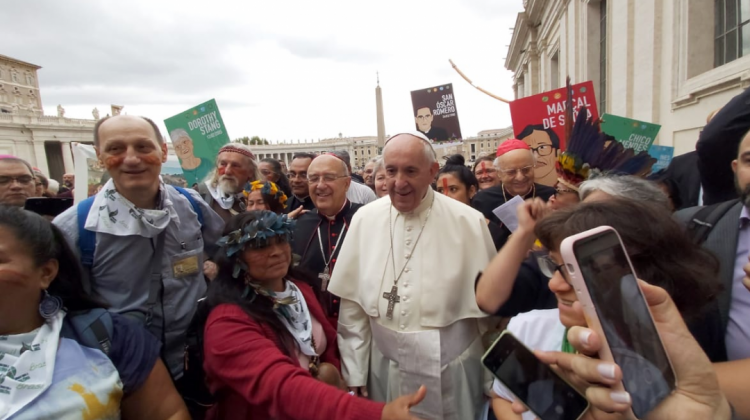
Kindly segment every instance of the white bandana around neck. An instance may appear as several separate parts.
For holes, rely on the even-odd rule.
[[[222,209],[227,210],[231,210],[235,203],[236,198],[242,194],[234,194],[228,195],[223,192],[220,188],[218,184],[215,188],[211,184],[210,180],[205,183],[209,192],[213,198],[215,202],[217,202]]]
[[[173,207],[173,203],[167,196],[166,187],[160,176],[160,194],[162,198],[162,209],[140,209],[117,192],[112,180],[110,179],[96,196],[85,224],[87,230],[121,236],[130,236],[135,235],[150,238],[158,236],[173,219],[179,225],[179,218]]]
[[[274,298],[281,299],[292,297],[296,298],[296,303],[282,306],[287,310],[287,318],[276,311],[279,318],[299,345],[301,352],[309,357],[318,356],[312,344],[312,322],[310,313],[304,297],[299,288],[290,281],[285,281],[286,287],[284,291],[279,293],[275,293]]]
[[[0,420],[8,419],[43,393],[51,386],[53,377],[56,356],[65,312],[60,310],[57,315],[46,322],[38,329],[31,332],[17,335],[0,336]]]

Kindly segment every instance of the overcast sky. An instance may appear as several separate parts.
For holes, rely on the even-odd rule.
[[[56,115],[56,105],[62,104],[70,118],[92,118],[91,111],[97,106],[103,116],[110,112],[110,104],[124,105],[126,114],[149,116],[163,125],[163,120],[211,98],[216,98],[231,138],[256,135],[275,141],[350,136],[376,135],[375,87],[378,70],[383,91],[386,133],[414,129],[410,91],[453,82],[457,108],[464,138],[483,130],[510,126],[508,106],[475,90],[451,69],[449,57],[478,85],[502,97],[512,99],[512,74],[503,67],[517,13],[522,11],[522,0],[409,1],[383,0],[365,2],[346,0],[224,1],[160,1],[131,0],[123,2],[68,0],[3,0],[0,21],[1,54],[42,66],[39,77],[45,114]]]

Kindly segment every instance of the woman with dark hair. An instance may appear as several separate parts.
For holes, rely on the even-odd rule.
[[[601,226],[611,226],[619,233],[638,277],[647,282],[665,289],[675,303],[696,338],[708,353],[715,352],[723,341],[718,335],[721,319],[710,319],[712,311],[706,311],[714,302],[721,288],[718,278],[718,262],[714,256],[691,241],[682,228],[663,207],[658,204],[613,198],[608,201],[586,203],[554,212],[535,224],[530,216],[519,219],[519,230],[532,229],[549,254],[538,255],[538,263],[542,272],[550,279],[548,285],[558,300],[558,309],[530,311],[515,317],[507,327],[525,344],[534,350],[551,351],[567,351],[571,348],[566,344],[566,330],[575,326],[587,326],[586,320],[572,308],[578,297],[562,267],[563,261],[559,253],[560,245],[564,238]],[[497,417],[510,411],[510,397],[500,385],[493,389],[501,398],[492,400]],[[527,202],[519,215],[536,213],[533,207],[545,206],[540,202]],[[619,395],[623,403],[629,396]]]
[[[0,206],[0,335],[0,357],[6,368],[0,371],[0,418],[18,420],[45,418],[81,418],[81,413],[87,413],[98,418],[149,419],[190,419],[188,412],[159,356],[159,342],[144,329],[122,316],[107,312],[101,304],[86,296],[81,280],[83,273],[77,257],[68,246],[61,232],[39,215],[19,209]],[[86,331],[93,331],[96,340],[87,339]]]
[[[495,157],[492,155],[487,155],[481,157],[476,160],[472,168],[472,172],[478,180],[480,190],[486,189],[501,184],[497,172],[497,170],[494,166]]]
[[[245,185],[243,192],[246,198],[246,211],[259,210],[269,210],[277,214],[283,214],[288,197],[279,188],[274,182],[268,181],[254,181]]]
[[[259,163],[259,170],[264,180],[272,182],[278,185],[282,192],[288,197],[292,195],[292,189],[286,174],[282,170],[281,164],[278,160],[271,158],[264,158]]]
[[[463,156],[459,154],[455,154],[448,157],[445,164],[438,173],[437,186],[437,191],[463,203],[470,206],[472,197],[479,191],[479,184],[476,178],[469,168],[465,166],[465,160]]]
[[[388,404],[379,403],[356,397],[342,390],[344,384],[338,370],[340,363],[337,356],[336,331],[325,319],[325,314],[312,287],[293,269],[290,243],[294,223],[285,216],[266,211],[251,211],[231,218],[224,230],[225,236],[219,241],[218,276],[209,287],[208,304],[211,311],[205,326],[204,363],[208,385],[217,402],[208,413],[209,418],[326,420],[331,419],[413,419],[408,408],[420,402],[426,391],[422,387],[417,394],[399,398]]]
[[[463,156],[459,154],[455,154],[448,157],[446,163],[443,168],[439,171],[436,186],[437,191],[465,204],[471,206],[471,201],[474,196],[480,190],[480,184],[477,179],[469,168],[465,166],[465,161]],[[497,249],[501,248],[503,241],[503,233],[501,227],[493,221],[487,220],[488,227],[494,243]]]

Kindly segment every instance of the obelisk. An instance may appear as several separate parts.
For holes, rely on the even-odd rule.
[[[379,73],[377,73],[376,101],[377,115],[377,132],[378,146],[380,151],[384,147],[385,139],[385,130],[383,108],[382,97],[382,93],[381,89],[379,85]]]

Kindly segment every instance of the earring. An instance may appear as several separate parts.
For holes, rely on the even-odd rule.
[[[62,308],[62,301],[59,297],[50,295],[47,290],[43,290],[43,295],[41,301],[39,305],[39,312],[41,316],[45,319],[50,319],[56,316]]]

